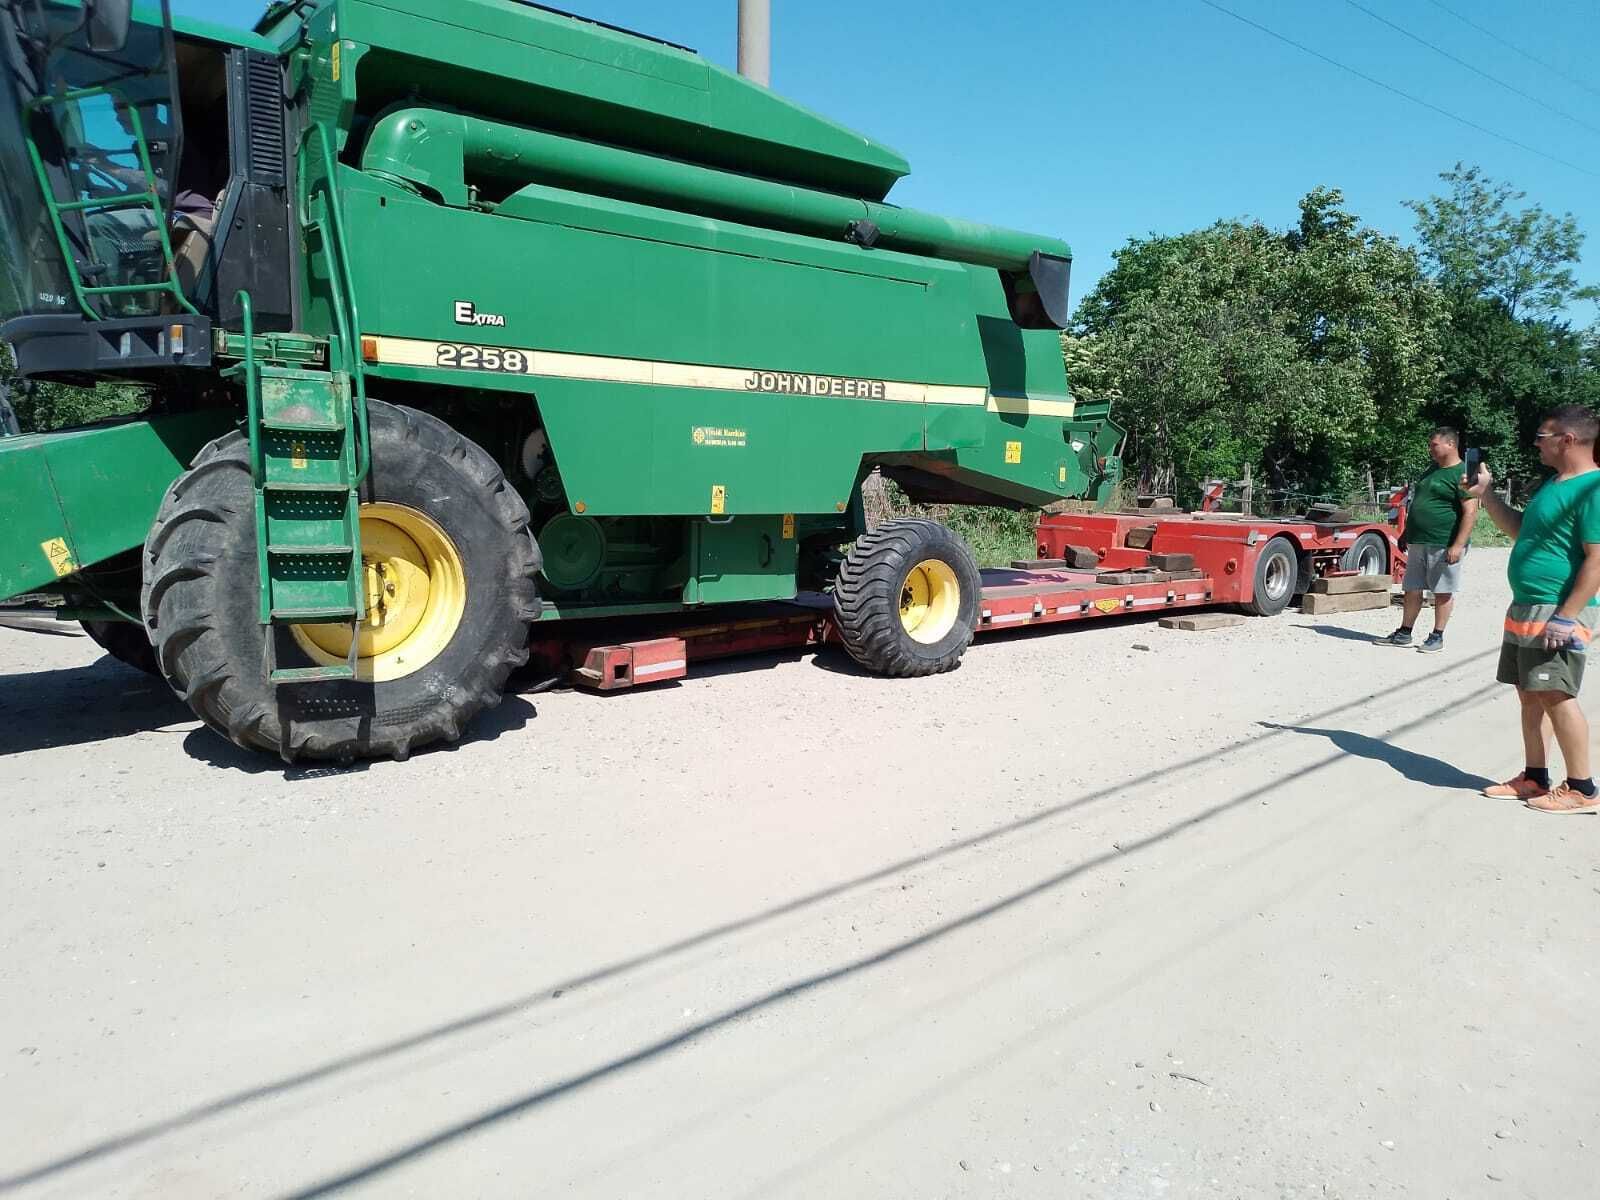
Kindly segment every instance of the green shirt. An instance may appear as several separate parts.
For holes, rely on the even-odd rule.
[[[1600,471],[1591,471],[1563,481],[1549,480],[1535,492],[1524,511],[1519,532],[1512,549],[1507,569],[1515,604],[1560,604],[1566,599],[1585,556],[1584,543],[1600,543]]]
[[[1450,467],[1442,467],[1434,464],[1418,479],[1412,490],[1405,533],[1409,545],[1447,546],[1451,543],[1463,512],[1463,495],[1459,484],[1465,468],[1460,464]]]

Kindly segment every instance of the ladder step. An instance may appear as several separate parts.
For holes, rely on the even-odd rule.
[[[274,555],[308,557],[314,556],[321,557],[353,554],[354,546],[346,544],[292,545],[268,545],[268,553]]]
[[[271,672],[270,681],[275,684],[287,684],[322,681],[354,679],[355,671],[348,665],[291,668],[280,668]]]
[[[336,607],[314,607],[294,608],[274,607],[269,611],[273,621],[296,624],[313,624],[348,623],[356,619],[357,613],[353,607],[345,606]]]
[[[346,495],[352,490],[348,484],[329,482],[302,482],[269,480],[262,483],[263,489],[268,492],[311,493]]]
[[[261,422],[261,427],[266,430],[284,432],[335,433],[343,432],[347,427],[342,421],[291,420],[273,416],[265,416]]]

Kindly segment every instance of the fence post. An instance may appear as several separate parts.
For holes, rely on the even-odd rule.
[[[1252,515],[1253,489],[1251,467],[1248,461],[1244,467],[1241,488],[1241,514],[1247,517]]]

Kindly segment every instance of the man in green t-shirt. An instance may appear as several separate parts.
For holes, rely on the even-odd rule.
[[[1412,630],[1421,612],[1425,590],[1434,594],[1434,629],[1417,649],[1423,652],[1441,651],[1461,576],[1461,564],[1479,508],[1479,503],[1461,490],[1460,432],[1450,427],[1438,427],[1429,436],[1428,449],[1433,463],[1412,486],[1404,532],[1407,554],[1401,627],[1389,636],[1377,640],[1377,644],[1405,649],[1413,646]]]
[[[1542,423],[1535,439],[1542,463],[1556,473],[1534,493],[1525,509],[1517,512],[1494,495],[1487,469],[1467,490],[1483,502],[1493,521],[1515,540],[1507,568],[1513,599],[1507,614],[1497,678],[1518,688],[1526,769],[1509,781],[1484,789],[1491,798],[1519,799],[1537,811],[1557,814],[1600,813],[1600,795],[1591,776],[1588,723],[1577,702],[1587,651],[1597,624],[1596,594],[1600,589],[1600,470],[1593,455],[1600,422],[1585,408],[1570,406],[1555,410]],[[1548,743],[1552,730],[1561,750],[1568,777],[1552,788],[1547,763]]]

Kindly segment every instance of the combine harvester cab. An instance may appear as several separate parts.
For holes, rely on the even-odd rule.
[[[1073,402],[1056,336],[1067,315],[1071,252],[1063,242],[897,207],[886,198],[909,167],[896,153],[672,44],[513,0],[291,0],[271,5],[253,33],[170,19],[164,6],[0,0],[0,328],[27,379],[136,384],[150,400],[141,417],[63,433],[0,439],[0,597],[41,596],[122,658],[161,673],[208,724],[241,745],[299,759],[395,755],[461,733],[527,657],[530,634],[559,638],[597,618],[659,616],[828,591],[842,644],[870,670],[912,676],[954,667],[979,623],[982,584],[969,549],[942,525],[908,520],[865,533],[859,485],[876,468],[917,500],[1028,506],[1110,494],[1121,435],[1104,407]]]

